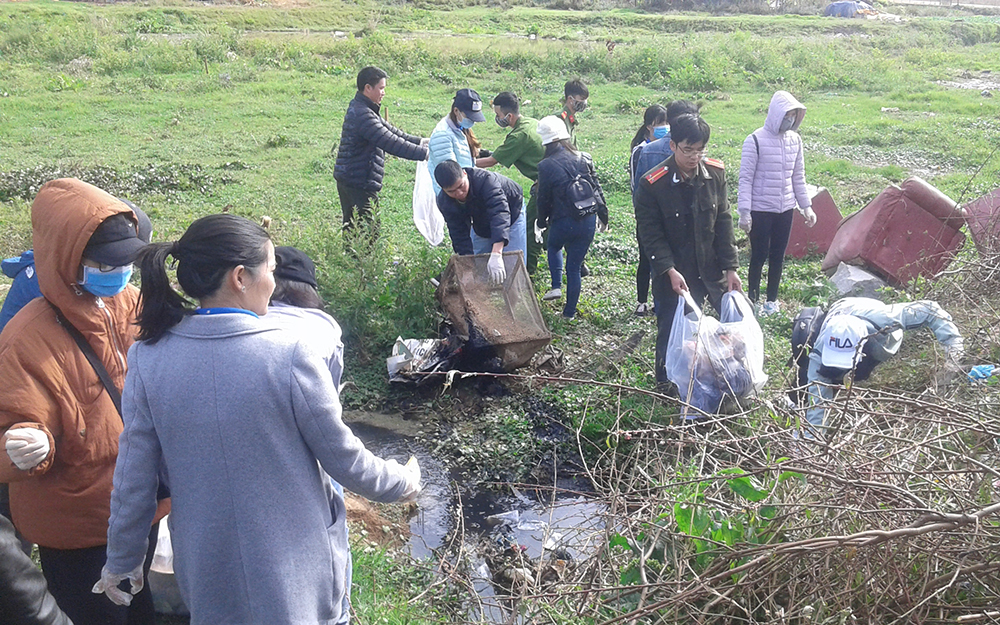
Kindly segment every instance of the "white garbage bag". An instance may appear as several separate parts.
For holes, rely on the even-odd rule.
[[[444,239],[445,220],[436,205],[436,200],[427,161],[417,161],[416,166],[415,182],[412,196],[413,220],[418,230],[432,246],[438,246]]]

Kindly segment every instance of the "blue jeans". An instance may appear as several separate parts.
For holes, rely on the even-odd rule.
[[[581,289],[581,281],[580,270],[587,252],[595,236],[597,214],[579,220],[569,217],[557,219],[550,223],[548,237],[548,260],[553,290],[561,287],[561,281],[563,266],[562,248],[566,250],[567,293],[563,316],[570,318],[575,316]]]
[[[503,249],[503,251],[520,251],[522,255],[522,261],[527,262],[526,254],[527,250],[525,207],[523,205],[518,219],[509,227],[508,243]],[[475,254],[487,254],[491,253],[493,244],[491,239],[480,237],[470,228],[473,250]]]

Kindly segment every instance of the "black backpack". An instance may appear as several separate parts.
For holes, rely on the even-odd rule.
[[[809,364],[809,356],[826,316],[826,312],[820,307],[809,307],[803,309],[797,314],[792,323],[791,346],[791,358],[788,365],[795,365],[797,372],[797,386],[801,387],[806,385],[808,381],[807,375]]]
[[[577,220],[598,212],[599,202],[595,189],[595,184],[590,178],[589,173],[579,173],[566,169],[571,179],[566,190],[567,199],[575,206],[576,211],[575,216]],[[585,161],[581,155],[580,162],[585,165]]]

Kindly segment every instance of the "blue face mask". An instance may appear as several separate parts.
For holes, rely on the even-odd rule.
[[[653,128],[653,137],[656,139],[661,139],[667,136],[668,130],[668,125],[663,125],[661,126],[657,126]]]
[[[83,265],[83,278],[79,283],[85,290],[98,297],[112,297],[123,291],[127,285],[133,272],[133,266],[131,264],[121,267],[117,267],[105,272],[99,268]]]
[[[470,119],[471,118],[465,117],[467,118],[463,118],[459,124],[459,127],[464,130],[467,130],[472,128],[475,122]]]

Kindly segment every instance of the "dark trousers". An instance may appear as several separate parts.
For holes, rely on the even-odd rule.
[[[380,227],[378,193],[347,185],[337,180],[337,189],[342,209],[345,239],[353,239],[349,242],[353,244],[357,238],[368,239],[369,244],[378,238]]]
[[[668,381],[665,368],[666,364],[665,358],[679,297],[673,290],[669,277],[665,272],[653,278],[652,285],[657,321],[657,334],[655,350],[655,374],[657,383],[664,383]],[[721,298],[724,288],[722,284],[713,283],[708,285],[698,277],[689,277],[685,275],[685,279],[693,299],[700,308],[707,297],[714,309],[719,312],[721,304]]]
[[[749,237],[751,248],[751,256],[748,275],[748,298],[754,302],[758,302],[762,270],[765,260],[768,260],[768,274],[766,296],[766,301],[773,301],[777,299],[779,286],[783,269],[783,261],[789,238],[792,224],[793,209],[780,213],[751,211],[752,225]]]
[[[526,246],[527,250],[526,257],[526,269],[529,275],[533,275],[537,268],[538,260],[542,250],[546,248],[548,236],[548,229],[543,234],[543,241],[540,243],[535,241],[534,231],[535,223],[537,216],[537,205],[535,194],[531,193],[528,200],[525,211],[526,237],[527,237]],[[532,186],[533,190],[537,186]]]
[[[566,259],[567,290],[563,316],[570,318],[575,316],[581,290],[581,276],[580,272],[586,253],[595,237],[597,215],[591,215],[579,220],[570,217],[557,219],[551,222],[548,240],[548,259],[552,288],[561,288],[563,261],[562,248],[566,250]]]
[[[146,582],[143,588],[133,599],[130,606],[117,606],[104,594],[94,594],[91,589],[101,577],[101,571],[106,561],[106,546],[66,550],[39,546],[39,554],[44,575],[51,593],[55,598],[59,606],[76,625],[155,625],[155,613],[148,581],[148,574],[156,544],[159,523],[153,525],[149,537],[149,544],[144,565],[144,577]],[[130,591],[130,582],[126,581],[121,587]]]
[[[639,259],[636,274],[637,303],[647,303],[651,278],[650,274],[651,270],[649,259],[640,241],[638,248],[639,248]]]
[[[9,521],[13,522],[10,508],[9,497],[9,485],[3,482],[0,486],[0,515],[4,516]],[[15,535],[21,546],[22,551],[27,555],[31,555],[33,543],[24,540],[20,533],[15,530]]]

